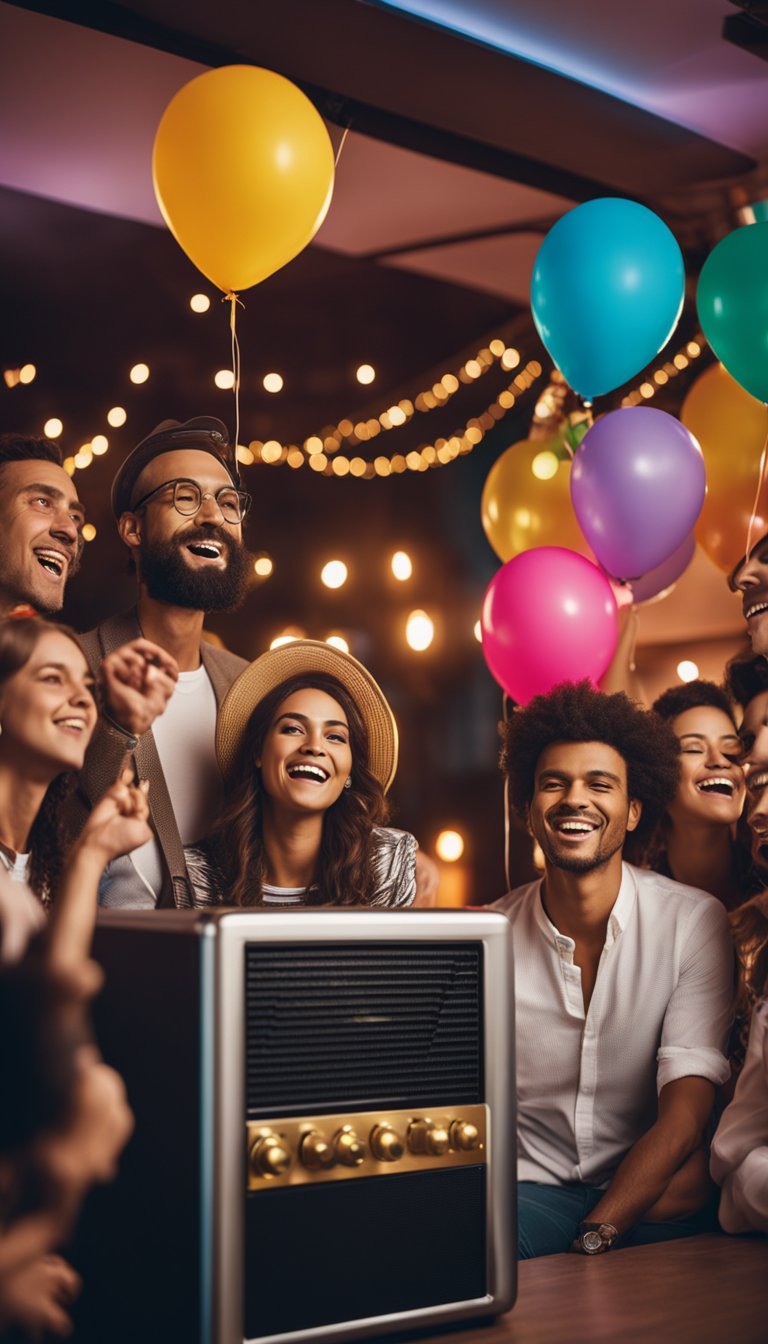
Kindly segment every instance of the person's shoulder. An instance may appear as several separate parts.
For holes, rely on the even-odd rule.
[[[227,649],[219,647],[203,640],[201,644],[201,655],[206,666],[213,666],[221,672],[229,676],[234,681],[249,665],[247,660]]]
[[[691,916],[704,918],[727,925],[727,914],[721,902],[708,891],[681,883],[670,877],[651,870],[637,868],[627,864],[636,884],[640,913],[649,912],[655,920],[665,917],[669,919],[686,918]]]
[[[532,882],[513,889],[494,902],[484,907],[487,911],[495,911],[506,914],[511,919],[518,917],[535,902],[541,885],[540,878]]]
[[[392,828],[374,827],[372,834],[372,863],[374,878],[374,894],[372,905],[405,906],[412,904],[416,893],[415,869],[417,842],[411,833]]]

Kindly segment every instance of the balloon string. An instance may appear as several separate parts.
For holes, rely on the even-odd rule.
[[[235,431],[234,450],[235,470],[237,462],[237,450],[239,443],[240,411],[239,403],[240,383],[240,350],[236,332],[236,305],[245,306],[234,291],[230,291],[224,297],[224,301],[230,301],[231,358],[232,362],[233,385],[235,400]]]
[[[335,155],[334,164],[334,170],[338,165],[349,131],[349,126],[345,127]]]
[[[510,854],[511,838],[511,810],[509,784],[509,778],[505,771],[504,784],[504,867],[507,891],[512,891]],[[505,724],[508,720],[515,707],[515,703],[507,693],[502,694],[502,719]]]
[[[752,549],[754,531],[757,520],[761,493],[765,483],[768,466],[768,437],[767,435],[761,454],[757,488],[748,528],[745,555],[748,560]]]

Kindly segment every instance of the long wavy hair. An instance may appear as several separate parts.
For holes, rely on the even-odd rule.
[[[374,876],[372,862],[374,828],[387,822],[388,811],[382,784],[370,771],[368,737],[365,721],[346,688],[331,675],[311,673],[288,678],[262,699],[253,711],[242,737],[234,766],[226,785],[223,809],[204,846],[223,879],[228,905],[249,906],[260,904],[266,873],[266,859],[263,841],[264,794],[260,770],[256,767],[268,731],[282,703],[297,690],[316,689],[328,694],[341,705],[348,721],[352,760],[351,785],[324,814],[321,843],[314,880],[308,894],[308,903],[334,905],[369,904],[374,894]]]
[[[51,904],[59,890],[68,849],[74,836],[62,820],[68,810],[65,805],[76,787],[77,773],[72,771],[62,771],[49,786],[28,837],[30,860],[28,878],[29,886],[47,908]],[[67,626],[55,624],[39,617],[12,617],[0,621],[0,701],[6,683],[27,664],[42,636],[48,633],[63,634],[82,652],[76,633]]]

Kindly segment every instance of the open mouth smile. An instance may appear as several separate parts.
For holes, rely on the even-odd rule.
[[[290,779],[306,780],[318,784],[324,784],[330,777],[329,772],[319,765],[302,762],[288,766],[287,773]]]
[[[599,829],[600,823],[585,818],[561,817],[553,820],[550,825],[556,833],[570,840],[579,840],[587,837]]]
[[[40,567],[55,580],[60,580],[65,573],[69,562],[68,558],[63,552],[50,548],[37,548],[34,553]]]
[[[768,601],[754,601],[744,605],[744,618],[748,621],[754,617],[768,611]]]
[[[186,544],[186,550],[191,554],[205,561],[222,561],[223,557],[224,547],[222,543],[216,540],[205,541],[197,540]]]
[[[87,728],[87,720],[73,716],[54,721],[55,725],[63,730],[76,736],[80,736]]]
[[[734,781],[725,776],[715,776],[704,779],[696,784],[696,788],[701,792],[705,794],[715,794],[731,798],[733,797],[735,790],[735,785]]]

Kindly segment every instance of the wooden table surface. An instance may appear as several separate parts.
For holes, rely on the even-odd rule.
[[[543,1257],[520,1264],[517,1302],[513,1310],[492,1323],[429,1336],[427,1344],[652,1344],[768,1344],[768,1238],[746,1238],[709,1235],[617,1251],[593,1258],[570,1255]]]

